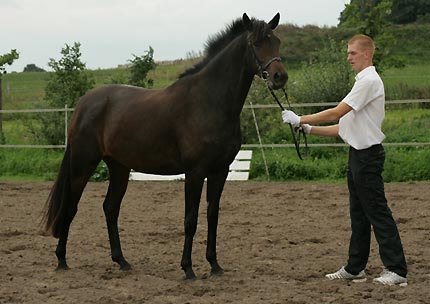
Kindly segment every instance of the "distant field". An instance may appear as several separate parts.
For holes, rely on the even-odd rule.
[[[384,71],[382,77],[384,82],[387,89],[388,90],[394,86],[403,83],[407,84],[411,86],[422,87],[430,87],[430,62],[429,64],[415,65],[410,65],[404,68],[400,69],[391,69]]]
[[[3,75],[3,103],[4,109],[21,109],[37,107],[37,103],[41,102],[44,96],[44,91],[49,78],[49,72],[32,72],[30,73],[14,73]],[[412,65],[402,69],[394,69],[386,70],[382,76],[386,87],[387,95],[401,84],[421,88],[430,87],[430,63],[422,65]],[[162,88],[166,87],[175,81],[181,72],[192,66],[195,62],[182,60],[171,64],[158,65],[155,71],[151,71],[149,77],[154,79],[154,88]],[[112,83],[111,78],[117,78],[127,72],[123,69],[116,69],[94,70],[89,72],[94,76],[96,82],[96,86]],[[293,80],[296,70],[289,70],[290,80]]]
[[[50,76],[50,72],[29,72],[27,73],[12,73],[4,75],[2,83],[3,91],[3,105],[4,109],[20,109],[35,108],[35,105],[43,100],[45,93],[44,91]],[[193,65],[193,61],[180,60],[170,64],[157,65],[156,70],[150,72],[148,76],[154,80],[154,88],[163,88],[167,86],[177,79],[180,73]],[[119,78],[119,76],[126,74],[126,69],[116,68],[114,69],[102,69],[89,71],[94,77],[96,82],[96,86],[112,83],[112,78]]]
[[[39,73],[33,72],[35,73],[13,73],[4,75],[2,80],[3,98],[3,105],[4,109],[21,109],[31,107],[32,105],[41,101],[45,95],[44,91],[49,78],[49,73],[43,72]]]

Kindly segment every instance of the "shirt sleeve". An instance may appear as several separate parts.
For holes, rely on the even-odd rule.
[[[360,110],[370,102],[374,98],[371,98],[372,92],[373,82],[365,79],[365,78],[359,81],[356,81],[352,89],[349,94],[345,97],[343,101],[350,106],[356,111]]]

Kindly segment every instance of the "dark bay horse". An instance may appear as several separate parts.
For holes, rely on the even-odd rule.
[[[278,89],[284,86],[288,77],[279,57],[280,40],[273,33],[279,22],[279,12],[269,23],[249,18],[246,14],[232,23],[224,30],[209,40],[206,46],[206,54],[202,61],[183,73],[176,82],[163,90],[152,90],[122,85],[108,85],[93,90],[84,95],[78,103],[68,131],[68,142],[58,175],[47,201],[45,217],[46,231],[59,239],[56,251],[59,269],[69,269],[66,260],[66,246],[70,225],[77,212],[77,206],[88,180],[101,160],[109,167],[110,181],[103,207],[107,223],[112,259],[120,265],[120,269],[127,270],[132,268],[124,257],[121,248],[117,222],[121,203],[127,188],[130,170],[161,175],[185,174],[185,238],[181,266],[188,280],[196,277],[192,267],[192,244],[197,227],[198,211],[204,181],[207,177],[207,217],[208,227],[206,259],[211,264],[211,274],[220,274],[224,272],[217,262],[216,241],[220,198],[231,163],[241,146],[240,114],[255,74],[266,78],[271,88]]]

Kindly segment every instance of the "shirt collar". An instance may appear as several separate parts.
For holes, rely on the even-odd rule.
[[[355,76],[356,81],[357,80],[361,79],[367,75],[368,75],[375,72],[376,70],[374,66],[370,66],[364,69]]]

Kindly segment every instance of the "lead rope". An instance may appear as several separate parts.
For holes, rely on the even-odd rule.
[[[249,39],[248,44],[250,48],[257,67],[259,76],[266,82],[266,86],[269,90],[271,94],[278,104],[283,111],[286,109],[284,108],[275,94],[268,84],[268,72],[265,70],[275,61],[281,62],[281,57],[275,57],[271,59],[263,66],[258,59],[251,41]],[[295,133],[294,128],[291,124],[289,124],[293,140],[294,145],[296,149],[299,159],[303,160],[302,156],[299,149],[299,141],[298,141]],[[300,134],[302,134],[305,142],[305,152],[307,156],[308,148],[306,135],[302,127],[298,127],[298,135],[300,139]],[[289,110],[293,110],[289,102],[287,92],[283,87],[283,91],[288,105]],[[266,166],[266,173],[268,174],[267,164]],[[259,133],[258,128],[257,129],[257,133]],[[261,145],[261,139],[260,141],[260,147]],[[255,116],[254,112],[253,113]]]
[[[293,140],[294,145],[298,156],[300,160],[304,160],[300,152],[300,144],[295,133],[294,128],[292,124],[289,124]],[[307,156],[308,150],[307,140],[306,135],[303,129],[304,128],[299,127],[298,130],[299,136],[303,136],[305,144],[305,156]],[[267,87],[269,90],[272,96],[277,103],[283,112],[285,110],[284,106],[281,103],[276,95],[271,88],[267,85]],[[284,94],[287,102],[288,108],[292,112],[292,108],[289,101],[287,92],[286,92],[285,88],[282,88]]]

